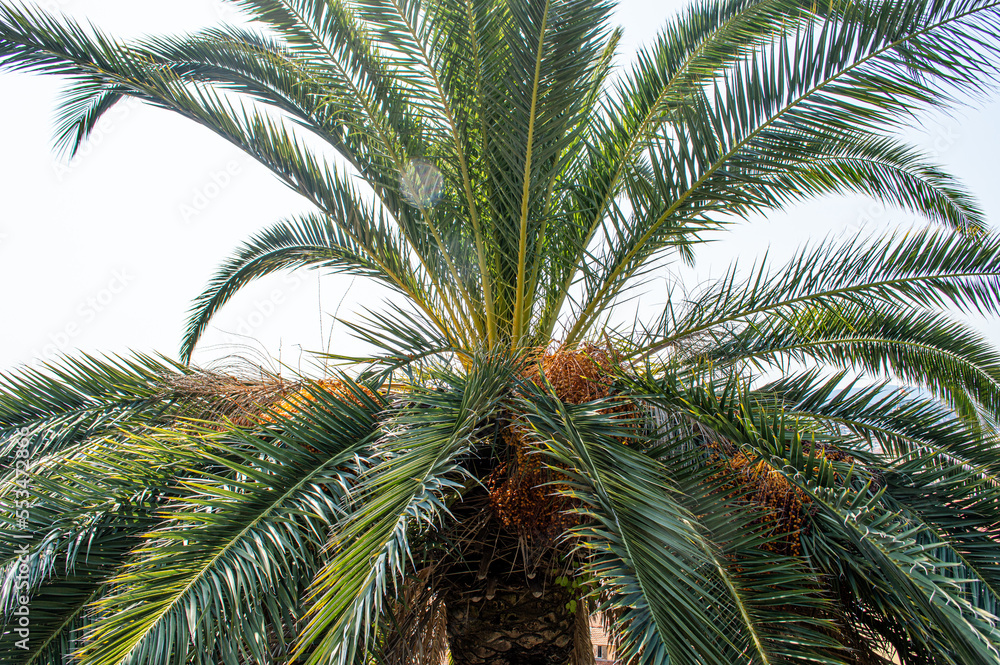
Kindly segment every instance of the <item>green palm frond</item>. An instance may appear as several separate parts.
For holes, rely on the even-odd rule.
[[[415,389],[407,397],[408,403],[395,413],[386,427],[387,435],[374,449],[383,460],[362,475],[354,492],[355,498],[326,547],[333,556],[316,576],[307,598],[311,607],[294,653],[295,657],[307,657],[308,664],[332,660],[339,663],[351,663],[370,648],[374,636],[372,629],[382,611],[385,594],[399,582],[412,555],[409,545],[411,534],[437,525],[449,517],[448,503],[471,478],[462,463],[477,445],[477,430],[502,396],[513,369],[504,357],[482,359],[466,377],[444,374],[435,377],[443,390]]]
[[[169,456],[193,471],[178,478],[186,493],[163,507],[160,524],[148,533],[113,579],[109,591],[93,605],[99,618],[87,631],[87,642],[78,652],[83,663],[158,662],[168,659],[234,663],[248,657],[263,663],[282,652],[289,637],[284,631],[301,613],[300,596],[319,563],[325,532],[344,513],[347,487],[362,469],[358,466],[372,446],[376,414],[385,405],[380,399],[349,383],[344,395],[311,388],[312,402],[297,415],[272,426],[264,425],[255,435],[228,427],[219,432],[194,427],[133,439],[133,449]],[[202,459],[214,462],[216,469],[197,470]]]
[[[741,451],[754,464],[761,463],[808,498],[813,510],[807,514],[811,530],[801,536],[802,548],[813,565],[839,578],[847,593],[865,599],[890,616],[920,616],[898,630],[945,662],[990,662],[998,643],[993,616],[996,607],[994,557],[975,545],[990,539],[978,526],[996,527],[992,478],[982,488],[991,487],[981,503],[970,501],[970,515],[983,510],[983,523],[972,522],[963,530],[956,517],[965,494],[959,490],[954,512],[931,499],[925,483],[940,484],[943,478],[952,478],[968,490],[968,498],[981,494],[963,466],[935,451],[926,453],[935,459],[929,466],[917,453],[894,462],[872,458],[866,463],[833,458],[818,453],[819,447],[852,446],[835,431],[811,428],[801,420],[791,421],[783,403],[773,402],[774,391],[750,392],[731,384],[727,386],[708,384],[692,391],[673,379],[647,385],[651,399],[658,407],[684,414],[708,442]],[[953,535],[937,521],[952,521]],[[964,540],[970,539],[974,547],[966,548]],[[943,495],[955,492],[942,486]],[[821,421],[823,408],[815,409]]]
[[[995,446],[983,446],[983,431],[969,426],[935,400],[876,385],[864,388],[852,383],[845,385],[842,376],[825,379],[804,375],[775,382],[761,389],[761,394],[779,396],[789,416],[814,419],[840,435],[839,445],[859,456],[867,454],[870,463],[880,458],[871,453],[886,454],[882,475],[889,489],[887,494],[894,505],[906,511],[910,519],[919,519],[930,535],[943,543],[938,554],[974,570],[977,580],[971,586],[981,588],[980,598],[974,604],[996,614],[998,594],[995,539],[998,521],[994,506],[997,492],[997,470],[1000,459]]]
[[[186,372],[186,368],[164,359],[138,355],[131,358],[113,358],[103,359],[87,356],[77,358],[64,358],[59,362],[36,369],[26,367],[0,375],[0,431],[6,440],[16,429],[41,427],[60,419],[64,425],[103,410],[125,410],[130,406],[146,407],[160,395],[166,379]]]
[[[643,662],[723,662],[723,652],[718,643],[721,634],[717,628],[708,636],[698,634],[713,624],[707,607],[721,603],[706,587],[711,588],[708,554],[695,518],[680,506],[677,493],[665,480],[666,473],[655,462],[615,442],[580,430],[584,427],[610,429],[607,422],[588,423],[572,416],[560,403],[537,405],[531,416],[532,425],[545,436],[548,453],[556,464],[572,469],[567,476],[572,498],[579,500],[594,524],[582,527],[580,536],[594,561],[589,564],[596,578],[606,580],[611,598],[604,610],[623,610],[616,631],[620,633],[624,658],[631,660],[641,655]]]
[[[927,387],[965,416],[975,418],[980,409],[995,413],[999,405],[997,387],[1000,376],[1000,358],[988,342],[968,327],[947,317],[905,307],[851,303],[755,317],[731,334],[721,333],[712,335],[711,346],[696,355],[695,364],[720,368],[749,362],[759,367],[786,368],[790,362],[819,363],[829,367],[845,367],[873,377],[888,376],[909,385]]]
[[[937,454],[912,455],[896,464],[885,476],[892,498],[908,516],[917,516],[928,537],[940,543],[934,555],[959,569],[959,577],[967,577],[966,590],[970,602],[976,607],[996,615],[1000,609],[1000,576],[997,569],[1000,562],[995,545],[998,532],[998,516],[994,507],[998,492],[993,478],[963,473],[952,465],[937,464]]]
[[[335,354],[320,354],[331,359],[356,363],[391,374],[392,370],[401,369],[412,379],[416,369],[430,359],[456,355],[466,360],[471,360],[475,354],[443,336],[432,322],[414,312],[393,303],[387,303],[385,312],[363,316],[359,321],[341,321],[356,338],[370,345],[376,352],[364,357],[347,357]]]
[[[957,417],[954,411],[931,396],[899,387],[894,388],[884,383],[869,385],[856,381],[846,381],[843,372],[824,377],[814,370],[803,374],[791,375],[766,384],[754,391],[756,399],[769,401],[792,417],[808,418],[839,434],[841,443],[858,456],[884,455],[892,459],[906,459],[913,455],[931,454],[991,479],[996,478],[1000,465],[998,454],[992,446],[983,445],[983,436],[996,437],[995,427],[981,428],[982,423],[973,423]]]
[[[146,505],[105,501],[100,507],[92,492],[77,491],[69,498],[64,477],[57,482],[36,483],[46,490],[33,493],[37,498],[30,511],[29,525],[34,532],[43,534],[40,539],[24,540],[24,530],[6,529],[2,571],[5,582],[2,600],[4,623],[11,632],[21,617],[14,613],[21,605],[19,598],[30,597],[30,639],[25,653],[12,649],[0,657],[0,663],[32,663],[61,662],[81,645],[84,632],[91,622],[89,606],[107,591],[107,583],[139,541],[139,533],[153,525],[152,510],[156,504]],[[28,568],[28,576],[23,575],[25,564]],[[20,549],[21,544],[27,546],[26,553]]]
[[[0,653],[0,663],[318,663],[407,665],[442,658],[447,644],[459,665],[484,659],[589,663],[585,611],[600,609],[624,665],[996,663],[1000,652],[1000,354],[955,315],[1000,315],[1000,245],[971,192],[897,134],[914,113],[984,95],[998,81],[1000,0],[694,0],[619,77],[613,66],[623,32],[610,26],[612,3],[597,0],[229,0],[249,23],[121,42],[90,26],[20,6],[0,5],[0,70],[57,75],[69,82],[57,118],[57,146],[75,152],[113,106],[130,97],[191,119],[246,152],[314,208],[259,232],[234,252],[193,304],[181,351],[186,363],[213,316],[250,282],[278,271],[313,268],[371,278],[390,288],[392,300],[341,323],[372,350],[361,358],[319,353],[358,374],[319,381],[225,375],[146,356],[74,359],[0,375],[0,499],[31,514],[0,514],[0,613],[11,636],[23,592],[31,596],[31,648]],[[858,194],[910,211],[943,228],[812,246],[778,267],[765,260],[668,302],[663,315],[628,332],[607,329],[615,308],[674,256],[693,263],[709,228],[830,194]]]
[[[645,215],[656,214],[642,203],[653,195],[663,202],[663,186],[671,186],[667,179],[656,180],[649,168],[650,148],[662,127],[671,125],[671,109],[696,94],[702,85],[773,37],[795,28],[807,3],[779,0],[735,0],[722,3],[696,3],[666,26],[654,44],[638,52],[636,63],[609,97],[601,100],[603,115],[594,119],[586,169],[582,169],[575,184],[572,214],[577,218],[571,227],[573,264],[567,279],[578,277],[577,266],[590,258],[587,252],[599,232],[612,239],[623,234]],[[683,230],[692,220],[671,220],[659,238],[683,252]],[[550,333],[570,289],[560,280],[549,320],[543,319],[542,330]],[[665,168],[675,178],[683,177],[687,166],[682,160]],[[630,205],[616,205],[616,199],[624,193]],[[635,220],[629,218],[629,210],[641,211]],[[588,280],[598,279],[598,275],[585,275]],[[608,262],[608,255],[596,267]],[[588,290],[600,289],[596,284]]]
[[[781,207],[797,200],[833,193],[859,193],[898,206],[965,233],[976,235],[986,231],[986,219],[974,197],[918,150],[904,144],[892,137],[851,136],[841,137],[830,131],[815,149],[812,157],[798,165],[786,164],[783,173],[771,175],[759,174],[756,184],[748,182],[748,187],[764,209]]]
[[[26,440],[31,469],[57,463],[70,451],[98,437],[110,435],[121,430],[166,422],[178,412],[177,396],[170,386],[171,379],[186,375],[191,371],[166,359],[138,355],[130,358],[97,358],[89,356],[66,358],[38,369],[25,368],[0,375],[0,454],[3,460],[0,472],[0,494],[9,495],[16,472],[14,461],[15,446]]]
[[[90,36],[83,28],[71,22],[59,22],[30,12],[20,13],[4,8],[0,20],[4,25],[5,42],[0,54],[0,64],[12,63],[12,67],[60,73],[67,67],[77,67],[87,72],[86,81],[92,86],[109,85],[148,102],[174,111],[207,127],[238,146],[276,172],[285,183],[331,216],[338,217],[341,188],[329,166],[304,149],[299,139],[280,122],[261,113],[238,106],[221,96],[219,91],[205,86],[185,86],[185,68],[179,67],[178,73],[156,63],[161,58],[155,50],[144,46],[112,48],[101,35]],[[440,247],[425,242],[433,234],[424,226],[400,218],[410,214],[399,201],[399,178],[406,164],[397,164],[397,169],[390,174],[391,189],[384,180],[369,183],[390,203],[390,209],[409,237],[412,249],[425,261],[432,261],[436,267],[447,260],[440,255]],[[346,154],[348,158],[363,174],[371,171]],[[165,44],[158,44],[159,50],[166,50]],[[440,275],[440,267],[432,275]]]
[[[947,90],[983,91],[983,78],[995,74],[998,47],[979,35],[996,29],[1000,7],[988,1],[978,3],[948,2],[928,6],[922,2],[902,0],[872,4],[848,3],[831,5],[831,15],[808,21],[803,29],[783,34],[723,72],[679,107],[650,152],[653,165],[672,175],[650,184],[662,184],[666,191],[653,186],[636,191],[650,196],[631,200],[632,207],[645,212],[633,220],[619,250],[605,257],[567,336],[575,343],[608,303],[609,294],[617,292],[644,263],[673,241],[670,233],[664,234],[677,220],[702,215],[734,205],[737,209],[752,197],[743,184],[799,164],[809,168],[811,144],[823,145],[831,135],[862,132],[877,135],[923,106],[949,99]]]
[[[668,305],[658,324],[637,343],[634,357],[647,356],[697,339],[698,335],[753,321],[759,315],[785,315],[793,319],[796,311],[828,309],[833,314],[840,305],[881,303],[932,309],[949,306],[970,312],[994,312],[998,302],[995,288],[998,266],[996,262],[997,242],[991,238],[971,239],[952,232],[919,231],[905,236],[884,238],[870,242],[855,240],[840,245],[829,243],[801,251],[778,270],[771,271],[763,261],[753,268],[747,281],[741,280],[738,266],[681,306]]]
[[[107,582],[124,562],[131,549],[139,544],[139,535],[155,523],[154,513],[163,497],[170,493],[170,472],[162,460],[147,459],[141,468],[126,468],[106,461],[119,455],[124,432],[138,430],[176,419],[177,409],[148,408],[144,418],[124,417],[112,403],[102,415],[114,418],[99,429],[74,428],[73,423],[49,422],[34,432],[36,439],[28,444],[27,470],[24,474],[5,472],[0,493],[10,505],[25,508],[3,517],[3,545],[0,549],[0,568],[7,582],[0,600],[7,629],[12,630],[21,620],[15,613],[23,604],[23,597],[31,597],[30,614],[31,635],[26,652],[12,650],[3,662],[38,662],[61,661],[80,645],[83,630],[91,623],[89,605],[107,591]],[[50,445],[45,435],[51,432],[61,433],[64,426],[75,438],[59,447]],[[77,473],[78,468],[88,468],[88,474]]]
[[[1000,639],[991,612],[981,610],[969,600],[964,588],[969,571],[956,570],[954,563],[937,557],[940,542],[932,538],[921,538],[929,534],[904,516],[881,508],[871,510],[878,496],[869,501],[846,491],[832,493],[814,491],[809,494],[822,511],[816,522],[826,522],[831,529],[835,523],[838,535],[857,549],[872,572],[877,570],[884,584],[897,590],[892,596],[894,600],[907,599],[913,606],[908,615],[924,618],[920,624],[908,627],[908,633],[915,639],[935,648],[941,656],[951,663],[988,663],[996,661]]]
[[[248,242],[224,265],[203,293],[194,303],[181,353],[183,359],[188,360],[211,318],[237,291],[251,281],[278,271],[304,267],[326,268],[334,272],[345,271],[373,278],[425,305],[427,310],[433,314],[433,295],[427,293],[427,286],[407,265],[407,255],[403,241],[391,233],[383,223],[371,219],[371,213],[361,207],[345,207],[337,223],[315,214],[279,223],[262,232]],[[345,203],[353,202],[345,195]],[[380,262],[374,256],[383,257]]]
[[[698,460],[681,451],[692,435],[676,428],[659,433],[675,441],[678,458],[656,462],[635,448],[644,438],[633,433],[622,443],[611,437],[622,434],[622,421],[598,412],[596,403],[572,408],[552,403],[536,406],[532,418],[559,473],[567,474],[570,496],[581,502],[580,514],[589,520],[574,530],[588,559],[584,568],[602,583],[597,591],[606,599],[600,608],[614,616],[620,656],[625,662],[730,662],[753,653],[752,662],[773,663],[800,657],[818,658],[818,662],[842,662],[831,655],[824,659],[820,654],[836,652],[837,644],[823,633],[834,626],[819,616],[826,607],[811,570],[791,557],[779,557],[760,549],[775,539],[767,529],[751,524],[757,516],[731,494],[718,470],[705,467],[691,473]],[[789,602],[786,607],[774,607],[777,597]],[[681,474],[672,465],[688,467]]]

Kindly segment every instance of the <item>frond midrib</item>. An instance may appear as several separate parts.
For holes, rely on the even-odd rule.
[[[572,343],[589,323],[595,309],[628,263],[637,255],[641,248],[678,209],[692,195],[732,157],[749,142],[787,113],[798,107],[809,97],[829,84],[879,56],[915,38],[953,22],[961,20],[976,13],[1000,7],[1000,0],[994,0],[992,3],[968,10],[907,35],[905,38],[890,42],[820,82],[800,95],[740,140],[725,154],[719,159],[660,216],[657,220],[640,238],[618,263],[596,294],[592,297],[567,335],[567,343]]]
[[[315,477],[322,474],[331,464],[349,454],[344,451],[338,451],[324,462],[306,473],[303,477],[286,491],[275,497],[273,501],[269,502],[259,514],[237,533],[230,538],[196,569],[195,575],[182,587],[174,595],[147,625],[141,635],[136,637],[128,651],[114,662],[122,664],[156,627],[204,577],[210,569],[265,519],[277,512],[282,504],[293,497]],[[223,459],[203,450],[205,456],[218,462],[225,463]],[[122,572],[120,578],[112,579],[111,583],[127,580],[127,573]],[[113,595],[101,600],[108,601],[116,600]],[[93,648],[86,646],[84,650],[84,654]],[[361,441],[354,445],[361,445]],[[289,465],[286,469],[293,469]]]

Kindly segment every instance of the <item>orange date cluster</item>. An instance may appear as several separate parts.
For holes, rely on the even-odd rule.
[[[501,437],[508,450],[507,461],[495,470],[487,480],[492,511],[504,527],[533,539],[551,539],[578,521],[570,511],[573,501],[560,493],[567,487],[559,483],[560,473],[548,466],[536,452],[536,444],[527,425],[516,416],[504,426]],[[611,396],[613,382],[614,354],[612,349],[589,344],[577,349],[562,348],[537,354],[526,366],[521,377],[539,387],[549,391],[564,403],[579,404]]]

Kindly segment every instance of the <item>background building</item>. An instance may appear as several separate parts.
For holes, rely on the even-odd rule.
[[[596,665],[610,665],[615,662],[609,639],[604,629],[601,618],[593,615],[590,620],[590,630],[591,642],[593,647]]]

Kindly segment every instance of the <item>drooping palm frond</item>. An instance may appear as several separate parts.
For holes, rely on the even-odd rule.
[[[860,456],[866,449],[886,455],[883,475],[893,504],[913,516],[918,515],[929,535],[947,544],[936,555],[975,571],[977,581],[972,583],[980,597],[974,604],[995,614],[1000,592],[997,576],[996,540],[998,524],[993,507],[997,491],[998,454],[996,447],[983,445],[983,432],[961,420],[935,400],[877,386],[862,389],[843,385],[842,376],[822,381],[809,375],[771,383],[762,392],[780,396],[791,415],[815,419],[839,433],[842,447]],[[995,440],[995,431],[987,435]]]
[[[447,644],[456,665],[497,659],[589,663],[585,611],[600,608],[624,663],[719,664],[994,663],[999,647],[1000,356],[982,337],[947,313],[1000,314],[1000,249],[971,193],[895,132],[915,112],[985,92],[997,77],[1000,6],[996,0],[700,0],[675,18],[617,81],[610,78],[621,32],[609,26],[610,3],[597,0],[231,0],[252,23],[127,42],[38,10],[0,5],[0,68],[58,75],[70,81],[58,117],[58,145],[75,151],[112,107],[129,96],[196,121],[252,156],[316,209],[258,233],[232,255],[194,304],[181,350],[186,362],[213,316],[247,283],[276,271],[310,267],[374,278],[399,298],[344,325],[376,350],[367,358],[333,357],[361,371],[354,380],[250,380],[148,358],[74,361],[0,376],[0,498],[31,503],[29,516],[2,516],[0,609],[10,633],[24,588],[32,598],[30,652],[0,654],[1,662],[162,663],[410,663],[440,659]],[[806,249],[776,270],[764,261],[744,275],[739,267],[627,336],[604,329],[616,302],[673,254],[692,262],[707,228],[815,196],[858,193],[921,215],[946,228]]]
[[[754,197],[763,202],[765,207],[776,207],[825,194],[853,192],[870,196],[925,216],[931,220],[971,235],[982,233],[988,228],[985,215],[971,195],[954,179],[932,163],[926,155],[892,137],[876,137],[832,132],[816,139],[821,145],[812,148],[816,156],[801,165],[786,165],[782,173],[771,176],[759,175],[761,185],[759,189],[748,183],[748,189],[755,192]]]
[[[224,265],[200,297],[195,301],[181,353],[187,361],[212,316],[241,288],[251,281],[281,270],[300,267],[320,267],[335,271],[345,271],[374,278],[394,289],[412,297],[414,301],[426,303],[423,308],[438,320],[441,314],[433,308],[434,298],[420,278],[406,265],[407,257],[401,242],[374,251],[370,244],[384,242],[390,237],[379,224],[368,225],[363,219],[364,210],[355,208],[344,210],[343,224],[335,225],[326,218],[311,216],[278,224],[266,230],[249,242],[228,262]],[[343,227],[354,227],[350,233]]]
[[[930,312],[949,305],[965,312],[993,313],[997,306],[997,243],[992,237],[969,239],[958,234],[921,231],[907,236],[853,240],[841,245],[829,242],[801,251],[778,270],[770,270],[765,262],[758,263],[745,280],[738,266],[733,266],[726,275],[680,306],[669,303],[657,325],[637,341],[633,357],[641,357],[663,351],[714,330],[730,333],[742,324],[756,323],[758,317],[785,316],[790,322],[798,315],[811,310],[836,314],[839,309],[863,304],[896,308],[896,315],[910,307]]]
[[[43,428],[49,426],[65,434],[77,430],[82,438],[115,427],[111,419],[125,417],[130,411],[140,416],[146,416],[151,405],[159,400],[168,378],[186,371],[183,367],[169,361],[145,356],[117,359],[102,359],[86,356],[78,359],[67,358],[58,363],[35,369],[27,367],[0,375],[0,433],[8,445],[15,430]],[[59,447],[57,440],[52,445]]]
[[[134,358],[100,359],[85,357],[38,370],[23,370],[5,377],[3,400],[9,412],[3,439],[5,454],[0,496],[12,506],[24,504],[25,519],[15,519],[16,512],[3,516],[5,535],[0,553],[0,569],[7,582],[0,604],[8,631],[16,625],[20,597],[32,597],[32,638],[27,653],[12,649],[5,662],[58,662],[80,646],[93,617],[90,604],[108,592],[110,581],[141,541],[141,534],[157,525],[156,513],[167,498],[178,499],[176,460],[165,453],[138,455],[128,441],[151,428],[171,426],[183,417],[230,419],[244,423],[279,399],[290,387],[275,380],[252,381],[200,372],[165,361],[139,356]]]
[[[170,492],[169,473],[164,472],[162,460],[139,471],[133,471],[116,483],[109,482],[106,465],[98,469],[99,484],[90,479],[83,481],[67,470],[68,466],[86,465],[106,454],[114,455],[118,447],[114,442],[61,458],[63,463],[50,470],[33,470],[22,494],[17,488],[6,492],[7,497],[26,498],[26,520],[10,520],[4,527],[4,545],[0,553],[0,568],[6,581],[2,601],[4,623],[10,631],[20,624],[19,609],[23,614],[23,598],[30,597],[30,638],[24,651],[12,650],[3,656],[3,662],[61,662],[82,643],[83,633],[93,620],[89,605],[107,592],[107,583],[139,543],[141,533],[155,524],[155,512],[162,498]]]
[[[147,534],[109,583],[109,591],[93,604],[98,616],[79,655],[90,662],[154,662],[166,657],[183,661],[236,663],[247,657],[261,663],[282,656],[289,636],[285,632],[301,614],[300,596],[318,566],[326,531],[345,511],[346,493],[371,447],[376,415],[385,405],[377,395],[349,385],[333,394],[318,388],[310,390],[311,401],[293,417],[273,426],[264,425],[255,435],[226,426],[219,432],[197,426],[136,437],[124,466],[145,462],[135,450],[171,459],[173,464],[192,470],[176,479],[184,494],[161,508],[161,523]],[[199,469],[206,460],[214,463],[209,469]]]
[[[626,662],[727,662],[753,653],[751,662],[780,662],[784,659],[815,657],[837,650],[837,643],[823,633],[833,629],[832,622],[821,617],[825,604],[812,572],[793,557],[780,557],[762,549],[776,538],[768,529],[751,524],[759,516],[740,504],[741,492],[734,497],[718,470],[702,465],[688,453],[660,462],[636,449],[647,437],[635,435],[616,441],[622,433],[622,417],[601,412],[597,403],[572,407],[541,401],[531,417],[559,474],[566,477],[567,493],[582,504],[577,510],[588,520],[574,530],[586,557],[585,570],[601,583],[594,592],[605,599],[600,609],[614,616],[620,657]],[[671,439],[679,452],[690,437],[680,427],[659,433]],[[774,607],[775,598],[784,598],[785,604]],[[671,465],[686,467],[682,473]]]
[[[353,663],[358,654],[366,654],[387,593],[399,583],[412,555],[408,542],[413,533],[432,527],[448,518],[448,504],[472,478],[461,462],[475,452],[479,427],[497,405],[513,369],[508,358],[482,359],[467,376],[442,374],[435,378],[444,389],[415,390],[407,396],[407,402],[386,426],[386,436],[374,450],[383,460],[364,474],[357,485],[355,502],[337,526],[326,548],[334,554],[315,578],[307,599],[313,607],[295,650],[296,657],[305,656],[312,648],[308,663],[332,660],[341,663]]]
[[[929,388],[967,417],[976,418],[981,409],[996,411],[997,357],[992,347],[975,332],[949,318],[906,308],[852,306],[804,310],[792,316],[759,317],[737,332],[713,336],[717,346],[699,355],[697,362],[721,367],[743,363],[780,368],[787,367],[789,361],[804,363],[821,363],[830,367],[845,367],[874,377],[886,375],[909,384]]]
[[[577,342],[600,313],[643,264],[671,243],[670,229],[678,220],[745,205],[771,207],[788,199],[791,193],[780,190],[790,182],[778,182],[768,198],[753,198],[772,173],[816,168],[839,151],[837,137],[873,136],[886,125],[904,120],[914,109],[949,98],[945,90],[982,91],[984,78],[997,67],[997,46],[982,36],[995,29],[998,8],[992,4],[900,2],[830,4],[830,15],[807,21],[803,29],[784,33],[724,71],[719,71],[704,88],[677,107],[671,123],[665,123],[650,153],[652,166],[671,174],[635,190],[642,198],[630,197],[631,207],[643,213],[633,217],[621,242],[596,261],[594,276],[568,334],[568,342]],[[895,192],[901,200],[925,206],[929,201],[907,194],[874,170],[868,191]],[[895,152],[890,145],[864,138],[862,143],[882,154]],[[836,172],[826,169],[825,177],[833,177]]]
[[[840,444],[860,458],[879,454],[902,463],[912,459],[931,466],[960,467],[970,473],[969,480],[997,483],[1000,460],[995,446],[983,444],[997,438],[995,425],[984,429],[956,416],[954,411],[932,397],[897,387],[893,389],[885,384],[860,385],[856,382],[845,382],[843,373],[822,378],[814,371],[781,379],[762,386],[757,392],[758,398],[773,400],[790,416],[807,418],[840,435]]]
[[[883,457],[858,444],[849,430],[810,427],[808,419],[832,423],[838,403],[851,404],[850,389],[831,399],[831,384],[804,380],[791,384],[800,390],[811,384],[814,407],[795,410],[794,399],[774,401],[775,395],[785,395],[777,383],[759,392],[746,391],[733,384],[690,387],[669,377],[645,384],[649,401],[693,424],[704,450],[712,453],[707,459],[736,455],[774,486],[770,491],[795,497],[807,509],[799,513],[797,540],[820,582],[827,578],[834,587],[826,591],[840,607],[829,615],[848,634],[867,628],[876,632],[869,645],[885,639],[903,654],[908,640],[946,662],[990,662],[998,641],[991,617],[997,608],[995,590],[995,546],[990,535],[996,527],[994,478],[969,474],[967,465],[930,446],[934,435],[928,431],[925,451],[898,458]],[[982,436],[956,422],[947,436],[956,437],[956,429],[982,442]],[[943,493],[956,502],[954,509],[940,504]],[[854,603],[871,604],[869,620]],[[911,409],[934,408],[919,400],[907,406]],[[872,398],[862,390],[862,398],[852,402],[855,408]],[[920,616],[920,620],[898,623],[901,616]],[[969,509],[967,523],[960,515],[965,504]],[[927,490],[941,485],[942,496]],[[903,588],[908,591],[897,599],[895,590]]]

